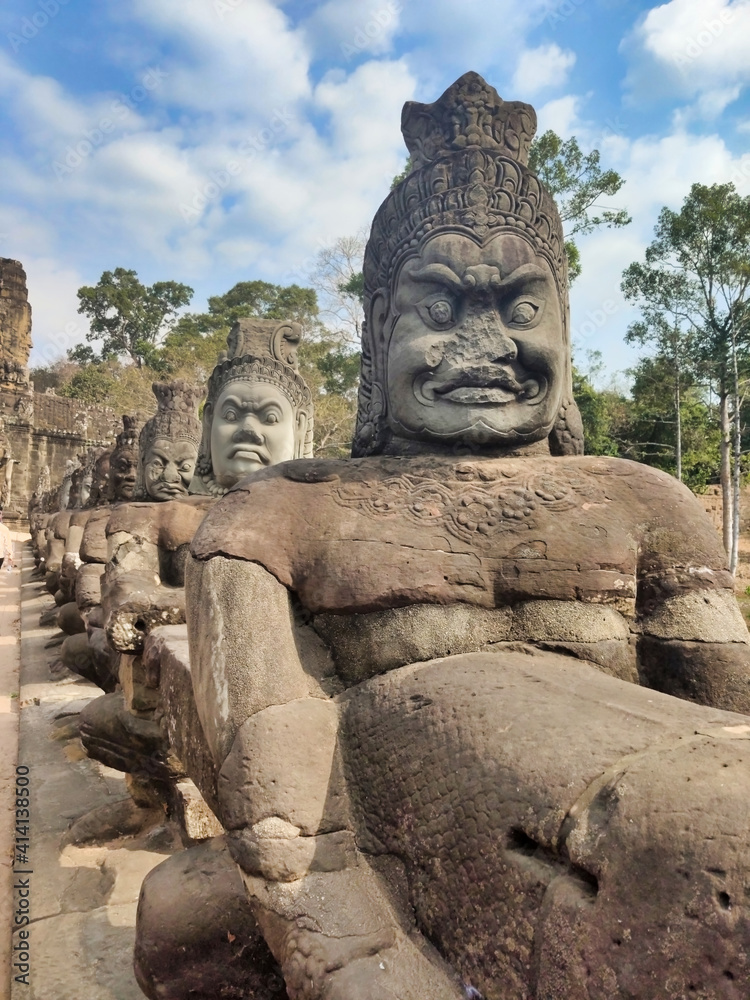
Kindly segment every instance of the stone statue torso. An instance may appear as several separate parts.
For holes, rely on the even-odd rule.
[[[627,642],[630,622],[653,602],[696,589],[726,588],[730,583],[719,538],[692,494],[669,476],[632,462],[602,458],[422,459],[384,457],[339,462],[287,463],[240,485],[197,533],[192,550],[199,558],[220,555],[259,562],[297,596],[303,616],[327,642],[342,679],[352,683],[395,666],[506,641],[566,641],[574,653],[576,642]],[[612,670],[616,675],[636,680],[632,652],[628,666]]]

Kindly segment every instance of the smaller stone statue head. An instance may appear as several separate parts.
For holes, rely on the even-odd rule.
[[[227,339],[228,350],[222,354],[209,380],[207,398],[203,415],[203,431],[196,473],[190,492],[222,495],[244,476],[280,462],[312,455],[313,406],[310,391],[296,369],[296,349],[301,337],[299,324],[272,320],[242,319],[235,323]]]
[[[67,459],[61,483],[57,491],[57,510],[62,511],[68,509],[71,503],[71,489],[73,474],[77,467],[77,463],[71,459]]]
[[[88,497],[84,504],[86,510],[108,503],[111,451],[108,449],[93,449],[93,462]]]
[[[194,474],[202,430],[197,414],[197,407],[203,392],[184,380],[176,380],[169,383],[153,383],[152,388],[158,404],[157,412],[144,426],[139,437],[139,480],[137,492],[138,499],[164,501],[186,496]]]
[[[132,500],[135,496],[138,462],[138,438],[137,421],[135,416],[122,415],[123,429],[117,436],[114,450],[110,453],[109,472],[109,499],[113,502],[120,502]]]

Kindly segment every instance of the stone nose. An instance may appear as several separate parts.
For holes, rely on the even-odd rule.
[[[238,424],[233,436],[233,441],[247,441],[259,444],[263,443],[264,437],[262,433],[260,424],[256,415],[252,413],[246,413]]]
[[[180,475],[176,463],[169,461],[164,470],[162,478],[167,482],[176,482],[180,480]]]
[[[467,356],[486,364],[509,364],[518,357],[518,346],[509,334],[496,306],[486,303],[482,306],[468,311],[461,333],[462,346]]]

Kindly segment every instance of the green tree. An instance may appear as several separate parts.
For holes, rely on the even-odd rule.
[[[189,303],[193,293],[189,286],[174,281],[158,282],[146,287],[139,280],[135,271],[117,267],[114,272],[105,271],[96,286],[83,286],[78,290],[79,312],[89,317],[90,329],[86,336],[88,341],[102,341],[102,359],[128,357],[141,368],[175,320],[178,310]]]
[[[719,464],[719,432],[715,417],[707,400],[705,389],[690,372],[683,369],[680,375],[679,419],[669,398],[677,378],[671,352],[642,358],[629,373],[632,379],[630,420],[624,456],[660,468],[673,475],[681,472],[680,478],[694,491],[702,491],[710,482],[718,480]]]
[[[343,339],[329,335],[316,340],[303,341],[300,351],[300,372],[310,387],[313,396],[315,411],[314,451],[316,456],[338,458],[349,457],[356,417],[360,362],[360,353],[353,353]]]
[[[644,262],[634,262],[624,271],[622,287],[626,297],[641,309],[646,326],[660,311],[669,317],[669,324],[692,336],[697,360],[719,399],[720,473],[724,513],[723,538],[733,573],[738,561],[742,443],[742,394],[744,378],[750,366],[750,197],[740,197],[731,183],[708,186],[694,183],[679,212],[663,207],[655,229],[655,238],[646,250]]]
[[[569,279],[571,283],[581,274],[580,253],[574,237],[587,234],[600,227],[618,228],[630,224],[631,218],[627,210],[601,205],[600,199],[616,196],[626,181],[613,169],[602,169],[600,150],[594,149],[587,153],[582,152],[576,136],[565,141],[553,131],[549,130],[532,142],[529,157],[529,167],[542,181],[556,201],[565,233],[565,246],[568,259]]]
[[[628,343],[652,344],[663,363],[658,366],[661,379],[661,406],[663,411],[665,394],[671,398],[674,428],[675,474],[679,481],[683,481],[682,462],[682,410],[684,390],[694,380],[695,358],[693,338],[690,330],[684,328],[678,317],[673,317],[664,309],[654,308],[653,303],[644,302],[642,306],[643,319],[630,325],[625,338]]]
[[[598,455],[622,456],[622,441],[626,434],[624,430],[627,424],[627,400],[613,386],[599,391],[593,383],[601,374],[603,367],[601,353],[597,351],[588,351],[586,358],[586,366],[585,370],[579,365],[574,364],[572,369],[574,398],[581,414],[584,432],[584,444],[585,454]]]

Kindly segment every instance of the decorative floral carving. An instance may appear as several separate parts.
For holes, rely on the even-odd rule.
[[[406,474],[377,482],[367,480],[340,484],[332,493],[337,502],[374,518],[405,517],[422,527],[432,525],[448,532],[464,541],[487,541],[497,534],[535,526],[534,515],[541,510],[558,513],[579,507],[584,503],[606,503],[606,497],[600,486],[579,475],[557,475],[538,473],[524,477],[512,475],[492,478],[481,464],[465,463],[456,469],[457,478],[446,482],[429,477]]]

